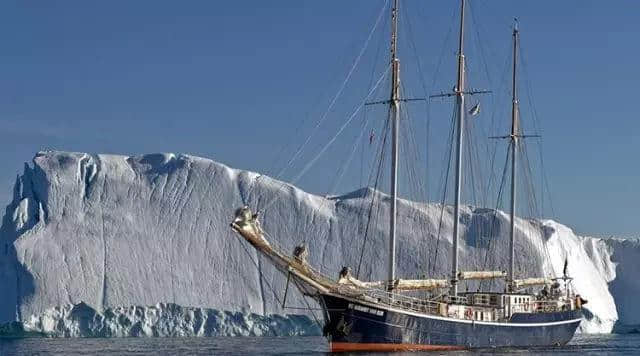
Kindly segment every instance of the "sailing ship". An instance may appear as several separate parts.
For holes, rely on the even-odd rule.
[[[456,112],[455,198],[453,213],[453,245],[450,279],[398,279],[395,270],[399,112],[402,99],[399,94],[399,62],[397,51],[398,0],[394,0],[391,9],[391,95],[385,102],[390,106],[389,115],[392,135],[388,278],[383,281],[362,281],[353,276],[349,268],[343,268],[336,281],[321,273],[307,262],[308,251],[301,245],[289,256],[267,240],[257,217],[247,206],[237,210],[231,227],[287,277],[287,288],[292,280],[302,294],[314,298],[322,308],[324,320],[324,335],[328,338],[331,351],[453,350],[474,348],[525,347],[563,345],[570,341],[581,321],[583,300],[573,292],[565,261],[563,275],[556,278],[532,278],[516,279],[514,275],[514,248],[517,168],[516,149],[519,141],[527,137],[520,131],[516,75],[519,32],[516,21],[513,31],[513,63],[511,121],[511,134],[497,137],[510,140],[511,160],[511,182],[509,260],[508,271],[460,271],[458,264],[458,249],[462,176],[463,137],[465,120],[465,97],[483,92],[469,90],[465,86],[464,26],[465,0],[461,0],[461,10],[458,48],[457,83],[452,92],[438,95],[456,97]],[[504,280],[503,292],[459,292],[459,282],[469,280]],[[408,291],[441,290],[437,297],[421,298]],[[541,288],[538,293],[531,293],[532,288]]]

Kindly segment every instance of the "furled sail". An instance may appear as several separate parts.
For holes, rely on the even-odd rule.
[[[450,288],[450,283],[448,280],[434,279],[420,279],[416,280],[398,279],[391,281],[377,281],[367,282],[361,281],[352,276],[350,268],[346,267],[343,267],[337,283],[341,285],[350,285],[355,287],[367,289],[374,288],[386,288],[390,287],[395,290],[424,290],[440,288]]]
[[[517,289],[520,288],[530,286],[542,285],[551,284],[551,280],[550,280],[546,278],[528,278],[524,279],[514,279],[512,283],[513,287]]]
[[[396,279],[394,283],[393,289],[400,290],[426,290],[440,288],[449,288],[451,285],[449,280],[443,279],[420,279],[416,280]]]
[[[343,267],[339,275],[337,283],[341,285],[349,285],[357,287],[366,289],[375,288],[381,288],[386,286],[386,282],[381,281],[367,282],[361,281],[356,278],[352,276],[350,267]]]
[[[507,274],[503,271],[462,271],[458,273],[458,279],[462,280],[485,279],[505,278]]]

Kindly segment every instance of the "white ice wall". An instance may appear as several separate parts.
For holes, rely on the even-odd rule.
[[[610,292],[614,295],[619,317],[620,324],[625,325],[640,325],[640,278],[640,240],[636,239],[607,239],[605,243],[610,247],[611,253],[610,259],[617,265],[616,270],[616,278],[611,281],[609,285]]]
[[[365,189],[332,199],[316,196],[257,174],[233,169],[207,159],[184,155],[154,154],[135,157],[57,152],[38,153],[16,182],[13,201],[7,208],[0,232],[0,241],[4,247],[0,252],[0,321],[23,319],[60,305],[83,302],[99,310],[123,306],[174,303],[183,306],[250,311],[260,313],[282,313],[278,301],[284,289],[284,279],[232,233],[229,227],[235,209],[245,204],[255,208],[277,198],[261,217],[263,228],[276,243],[288,251],[304,240],[309,246],[311,263],[331,276],[336,276],[343,265],[356,266],[360,255],[367,208],[375,191]],[[578,291],[588,300],[592,312],[582,330],[609,332],[618,316],[607,284],[616,278],[608,246],[600,240],[577,236],[567,227],[552,221],[517,220],[517,274],[536,276],[560,274],[566,256]],[[433,276],[445,276],[449,270],[452,220],[450,207],[445,208],[441,239],[436,238],[441,206],[400,201],[399,208],[398,275],[413,278],[423,274],[438,245],[438,258],[434,265]],[[503,212],[495,216],[490,210],[464,207],[462,211],[461,269],[480,268],[488,255],[488,266],[505,269],[507,260],[508,218]],[[387,223],[382,219],[367,239],[361,278],[385,278]],[[299,307],[305,305],[298,293],[291,293],[286,304]],[[388,199],[384,196],[380,216],[388,215]],[[490,225],[498,235],[490,243],[487,237]],[[534,232],[544,231],[543,240]]]

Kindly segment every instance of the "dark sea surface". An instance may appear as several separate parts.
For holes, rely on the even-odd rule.
[[[329,354],[327,341],[321,337],[270,337],[164,338],[33,338],[0,339],[0,356],[27,355],[322,355]],[[518,355],[526,354],[547,355],[577,354],[582,355],[640,355],[640,334],[608,334],[606,335],[577,335],[570,344],[563,347],[556,347],[524,350],[520,349],[494,349],[452,352],[414,352],[392,353],[359,353],[356,355],[418,355],[422,354],[437,355],[466,355],[485,354]]]

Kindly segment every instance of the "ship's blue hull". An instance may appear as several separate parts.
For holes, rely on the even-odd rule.
[[[509,323],[465,320],[407,312],[390,308],[384,309],[371,304],[349,300],[338,296],[324,295],[320,298],[326,310],[325,316],[326,322],[324,331],[330,342],[332,351],[383,350],[436,350],[503,347],[528,347],[558,345],[564,345],[572,338],[580,322],[581,312],[577,310],[559,312],[530,314],[526,313],[514,314]]]

